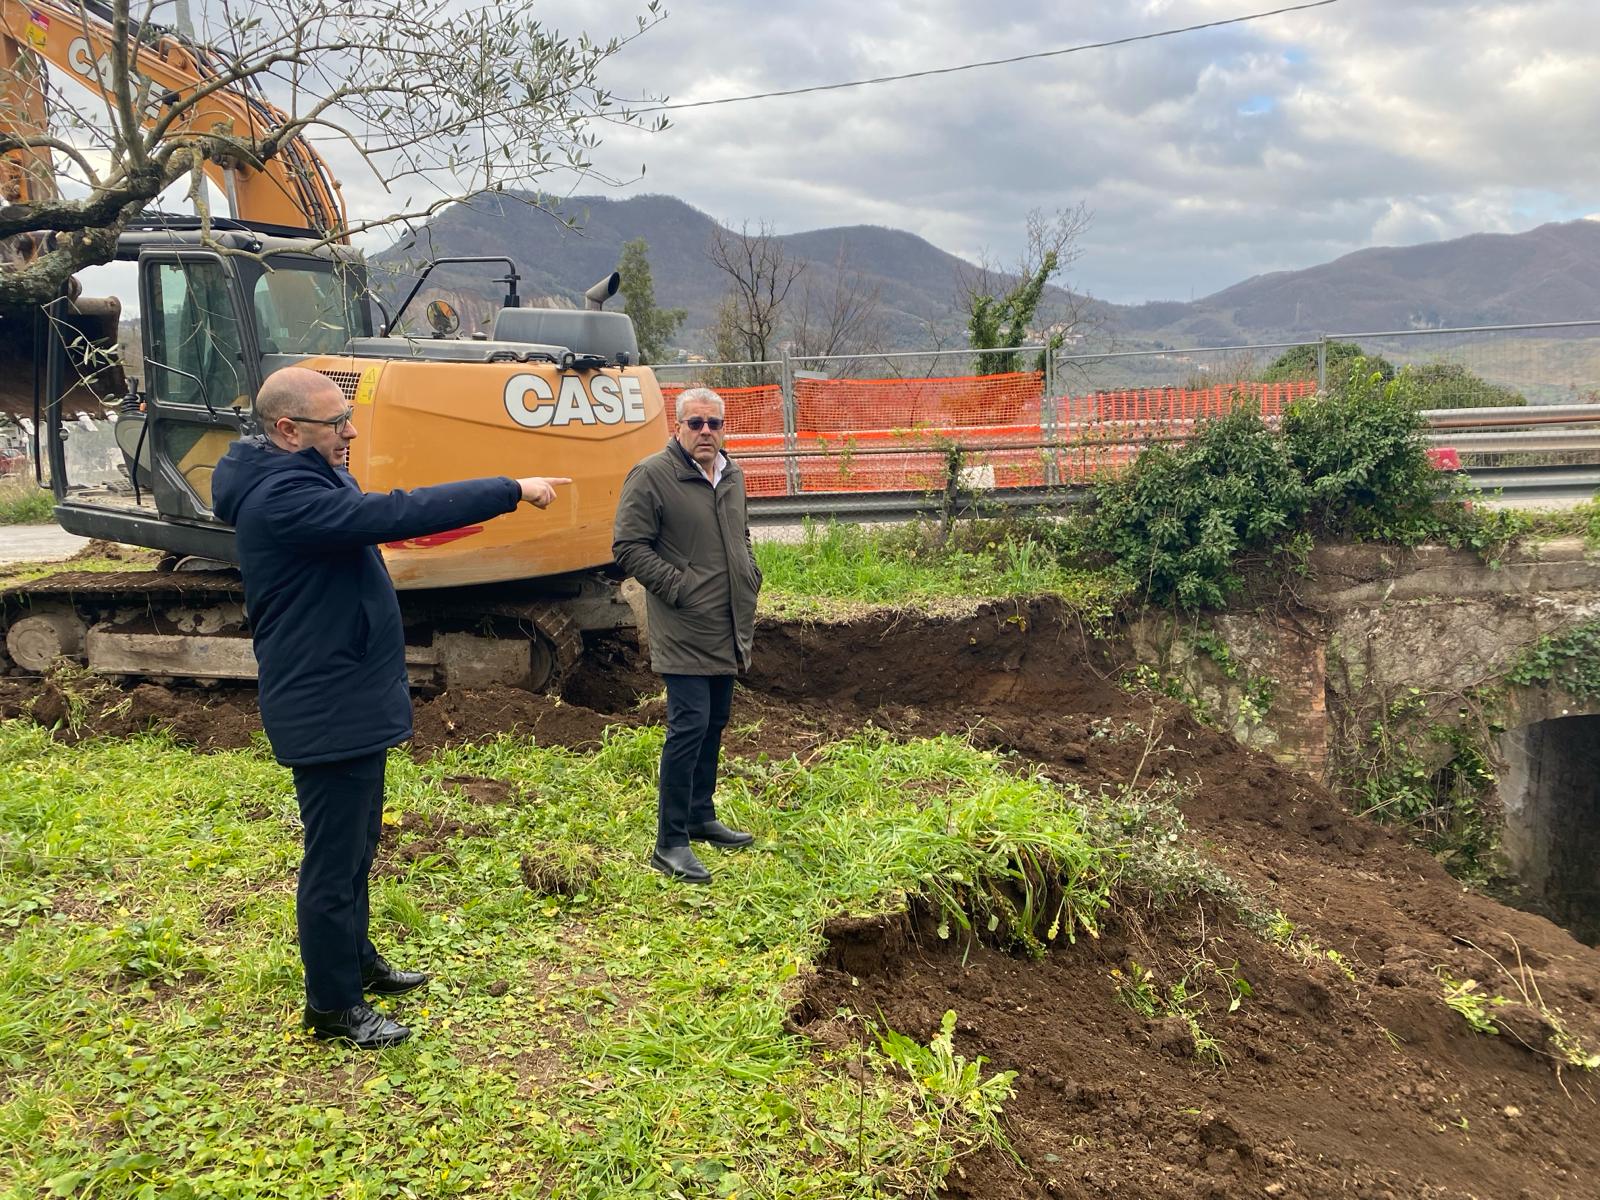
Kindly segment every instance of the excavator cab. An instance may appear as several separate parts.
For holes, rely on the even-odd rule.
[[[344,351],[354,339],[370,335],[371,323],[364,300],[365,272],[356,254],[341,247],[310,249],[303,240],[273,238],[252,230],[224,230],[210,235],[221,247],[202,245],[199,232],[165,223],[125,234],[117,258],[137,262],[145,389],[132,385],[112,416],[125,480],[73,480],[65,451],[61,382],[68,377],[67,347],[59,337],[50,340],[43,422],[59,519],[72,532],[164,548],[176,554],[230,560],[231,534],[212,515],[211,473],[230,443],[251,427],[253,397],[267,373],[310,356]]]

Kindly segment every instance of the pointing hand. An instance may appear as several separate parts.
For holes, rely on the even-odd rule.
[[[530,477],[517,480],[522,492],[522,500],[538,508],[543,509],[553,502],[556,496],[555,487],[572,483],[571,478],[559,477],[544,478],[538,477]]]

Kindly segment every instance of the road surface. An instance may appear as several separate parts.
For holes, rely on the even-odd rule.
[[[0,525],[0,565],[38,561],[57,561],[68,558],[87,544],[89,539],[68,533],[54,524],[42,525]]]

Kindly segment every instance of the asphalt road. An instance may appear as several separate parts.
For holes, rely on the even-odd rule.
[[[51,525],[0,525],[0,565],[37,561],[58,561],[69,557],[87,544],[89,539],[68,533],[58,526]]]

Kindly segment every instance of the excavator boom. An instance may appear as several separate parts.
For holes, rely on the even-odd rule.
[[[130,37],[122,43],[113,35],[113,9],[94,0],[74,4],[45,0],[0,0],[0,125],[23,137],[43,132],[45,113],[43,75],[33,64],[43,60],[61,76],[103,97],[115,107],[113,55],[124,53],[139,103],[136,114],[147,130],[176,108],[181,111],[161,135],[166,140],[223,133],[239,141],[239,155],[206,160],[203,169],[228,198],[233,217],[254,225],[306,230],[342,238],[346,217],[338,185],[319,154],[299,134],[282,135],[292,122],[246,78],[216,85],[227,74],[224,60],[215,52],[169,29],[129,21]],[[46,155],[24,149],[7,156],[6,179],[21,203],[53,196]],[[274,135],[282,139],[277,154],[263,162],[252,155]]]

